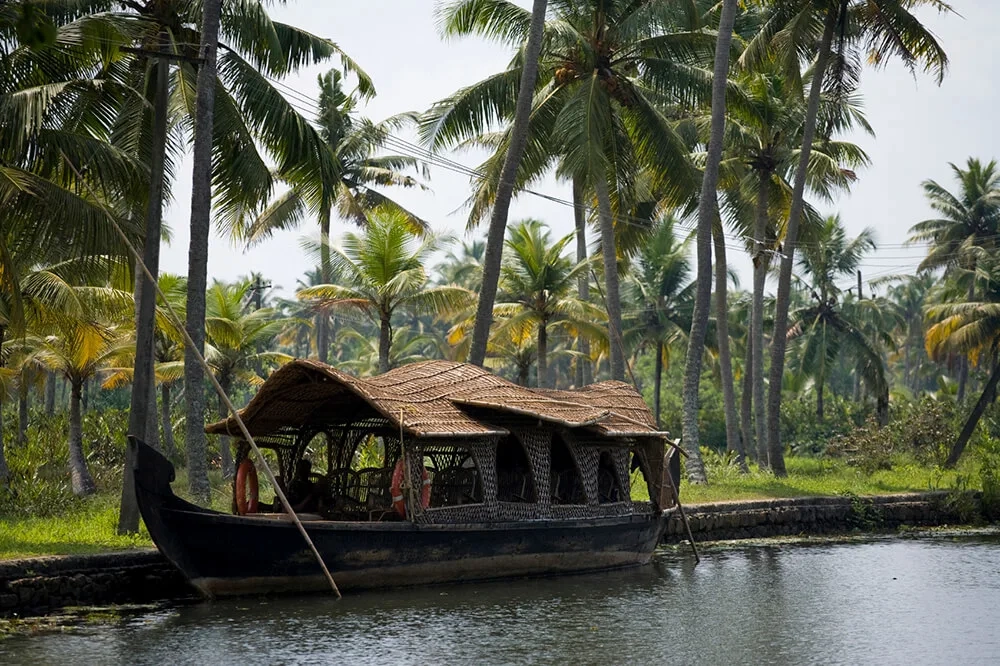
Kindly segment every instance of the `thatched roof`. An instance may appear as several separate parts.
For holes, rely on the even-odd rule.
[[[287,427],[327,420],[344,422],[367,415],[384,417],[397,429],[400,424],[409,435],[421,437],[478,436],[507,433],[505,428],[477,415],[490,411],[511,416],[525,416],[570,428],[585,428],[596,434],[607,436],[654,435],[657,430],[651,413],[638,393],[628,384],[611,381],[594,384],[579,390],[543,390],[521,387],[476,366],[446,361],[427,361],[404,366],[375,377],[358,378],[316,361],[297,360],[276,370],[240,414],[253,436],[269,435]],[[240,431],[233,417],[206,427],[208,433],[238,435]]]

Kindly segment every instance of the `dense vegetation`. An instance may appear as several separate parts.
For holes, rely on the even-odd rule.
[[[293,358],[314,358],[365,375],[426,358],[473,360],[522,385],[565,388],[610,378],[636,382],[663,429],[683,435],[692,482],[750,474],[764,488],[790,471],[855,468],[862,474],[921,466],[909,487],[961,482],[995,489],[1000,428],[993,407],[1000,375],[1000,173],[995,162],[972,158],[953,166],[954,183],[924,182],[930,220],[913,220],[912,239],[929,248],[918,274],[863,281],[857,268],[879,245],[872,229],[851,238],[838,216],[820,216],[813,202],[833,203],[849,189],[869,157],[844,137],[869,128],[858,83],[862,63],[896,58],[940,81],[948,67],[945,51],[909,11],[920,4],[951,11],[938,1],[838,0],[536,2],[532,12],[504,0],[455,0],[438,9],[443,33],[490,38],[515,53],[509,68],[444,98],[425,112],[372,122],[357,109],[375,90],[364,71],[330,41],[269,19],[264,2],[222,3],[220,24],[191,3],[19,0],[0,7],[0,518],[60,514],[98,491],[100,512],[121,486],[126,431],[156,444],[181,467],[192,496],[204,500],[234,471],[228,444],[205,440],[201,424],[226,410],[211,398],[184,331],[200,346],[214,379],[241,405],[272,369]],[[203,280],[207,235],[193,233],[189,276],[158,275],[159,296],[136,289],[145,279],[127,245],[137,245],[153,273],[161,240],[160,209],[180,152],[196,146],[194,215],[210,181],[215,226],[241,244],[267,243],[273,232],[316,221],[319,235],[303,243],[313,263],[291,299],[271,293],[266,272],[229,284]],[[392,199],[394,189],[424,186],[436,168],[464,168],[445,155],[467,144],[488,148],[492,155],[470,174],[469,227],[489,221],[488,241],[456,242]],[[543,220],[506,221],[509,198],[553,171],[573,184],[574,234],[556,239]],[[279,78],[300,67],[336,57],[341,66],[320,77],[317,101],[289,103]],[[753,257],[753,282],[746,290],[728,273],[726,256],[736,251]],[[396,134],[409,125],[425,143],[411,145]]]

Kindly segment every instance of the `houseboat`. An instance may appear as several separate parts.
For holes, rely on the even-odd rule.
[[[669,477],[680,473],[675,453],[640,395],[628,384],[608,380],[575,390],[526,389],[473,365],[438,360],[410,364],[371,378],[358,378],[316,361],[296,360],[274,371],[239,415],[263,452],[340,590],[584,572],[647,564],[674,507]],[[154,449],[133,439],[135,487],[142,516],[156,546],[207,596],[324,590],[330,586],[301,533],[259,480],[252,456],[234,417],[205,427],[207,433],[229,438],[237,466],[231,513],[212,511],[185,501],[172,493],[173,465]]]

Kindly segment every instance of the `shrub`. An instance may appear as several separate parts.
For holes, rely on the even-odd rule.
[[[34,515],[43,516],[58,514],[76,503],[71,488],[68,466],[68,416],[62,412],[49,416],[39,411],[33,411],[30,418],[26,445],[16,445],[17,419],[4,418],[4,436],[6,457],[11,474],[9,488],[0,499],[0,516]],[[100,491],[120,486],[123,466],[128,418],[127,410],[105,410],[85,412],[82,420],[84,453],[90,470]]]
[[[953,403],[925,398],[919,401],[897,405],[892,411],[889,424],[881,428],[871,417],[865,424],[849,433],[841,434],[833,438],[826,451],[831,456],[843,457],[850,465],[856,466],[868,473],[883,469],[891,469],[894,458],[900,456],[913,457],[925,464],[937,465],[942,462],[958,427]]]
[[[846,435],[863,424],[871,411],[869,407],[834,396],[826,401],[824,418],[821,422],[816,415],[816,409],[814,400],[804,398],[786,399],[782,401],[780,416],[781,437],[783,442],[795,455],[820,455],[824,453],[829,443],[837,437]]]

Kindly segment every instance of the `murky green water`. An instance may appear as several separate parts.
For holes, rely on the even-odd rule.
[[[0,663],[23,664],[224,664],[319,663],[380,664],[442,663],[703,664],[953,664],[1000,663],[1000,537],[967,538],[938,537],[805,546],[772,544],[708,549],[697,568],[685,551],[661,551],[651,567],[597,575],[357,594],[339,602],[321,597],[244,600],[199,604],[126,615],[110,623],[86,626],[64,633],[0,641]]]

